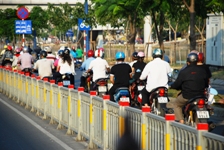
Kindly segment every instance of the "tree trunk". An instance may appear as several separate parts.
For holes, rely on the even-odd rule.
[[[159,32],[160,32],[159,35],[159,41],[160,49],[164,50],[163,36],[163,31],[165,19],[164,14],[161,10],[160,13],[160,19]]]
[[[196,16],[195,12],[190,12],[190,38],[189,36],[190,40],[190,51],[195,50],[196,50],[196,44],[195,29],[195,16]]]
[[[134,19],[130,17],[132,17],[130,14],[129,18],[129,22],[128,20],[130,26],[129,27],[130,31],[129,29],[129,34],[127,34],[128,43],[130,44],[130,49],[129,54],[132,54],[135,50],[135,38],[137,33],[136,28],[136,21],[134,17]]]

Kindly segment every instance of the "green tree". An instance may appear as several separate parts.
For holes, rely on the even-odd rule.
[[[43,9],[39,6],[34,6],[30,12],[29,19],[32,20],[32,27],[36,32],[37,36],[41,36],[39,35],[41,34],[43,30],[48,28],[48,15],[46,11],[46,10]]]
[[[95,11],[96,18],[99,23],[103,25],[105,25],[108,23],[110,23],[112,27],[119,27],[123,26],[127,28],[128,32],[127,35],[127,42],[131,44],[130,50],[131,54],[134,51],[135,47],[134,48],[136,33],[137,35],[137,30],[140,26],[142,22],[145,13],[143,10],[143,1],[135,0],[109,0],[111,1],[103,0],[92,0],[92,4]]]
[[[7,38],[12,41],[13,41],[14,44],[15,40],[15,20],[19,20],[18,19],[16,15],[16,9],[8,8],[6,9],[1,9],[0,12],[1,17],[0,18],[0,36],[3,37]]]

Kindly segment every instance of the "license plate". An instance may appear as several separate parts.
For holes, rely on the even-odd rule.
[[[137,86],[139,92],[140,91],[145,87],[143,86]]]
[[[70,81],[68,80],[64,80],[63,83],[64,86],[66,86],[70,85]]]
[[[167,97],[158,97],[158,102],[161,103],[167,103],[168,101]]]
[[[197,113],[197,117],[200,118],[209,118],[209,112],[207,111],[196,111]]]
[[[121,96],[120,101],[125,102],[130,102],[130,101],[129,97],[122,97]]]
[[[101,92],[106,92],[107,90],[106,86],[98,86],[98,91]]]

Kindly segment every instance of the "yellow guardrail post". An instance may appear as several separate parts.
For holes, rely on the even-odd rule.
[[[72,110],[72,106],[71,108],[72,104],[71,97],[71,90],[74,90],[74,85],[69,85],[68,88],[69,92],[68,99],[68,104],[67,102],[68,106],[68,111],[69,115],[68,128],[66,134],[70,135],[74,133],[73,132],[71,129],[72,119],[72,112],[71,114]]]
[[[127,101],[119,101],[119,107],[120,105],[119,110],[119,136],[122,137],[124,133],[125,123],[125,114],[126,116],[125,112],[124,107],[126,107],[130,106],[130,103]]]
[[[77,141],[81,141],[82,139],[81,133],[82,129],[82,122],[81,118],[82,120],[81,115],[81,97],[80,93],[83,92],[84,92],[84,88],[82,87],[78,87],[78,97],[77,106],[78,104],[77,108],[78,122],[79,124],[78,131],[76,139]]]
[[[55,80],[50,80],[51,87],[50,92],[50,102],[49,100],[50,104],[50,108],[51,114],[50,112],[51,115],[50,122],[48,123],[53,124],[54,123],[53,116],[53,111],[54,107],[53,109],[54,102],[53,97],[53,89],[52,85],[55,84]]]
[[[103,116],[103,122],[102,120],[103,124],[103,141],[104,139],[103,144],[103,149],[108,149],[109,145],[108,144],[108,121],[107,110],[108,112],[107,101],[111,100],[110,99],[110,95],[104,95],[103,98],[103,111],[102,109],[103,113],[102,112]]]
[[[141,127],[142,125],[141,132],[141,149],[143,150],[147,150],[148,148],[148,129],[147,131],[148,127],[148,123],[146,118],[146,114],[150,112],[151,112],[151,111],[150,107],[146,106],[142,106],[142,123]]]
[[[4,91],[3,90],[3,66],[0,66],[0,92]]]
[[[96,146],[93,141],[94,135],[94,125],[93,121],[94,115],[93,117],[94,113],[93,115],[92,97],[97,95],[97,92],[95,91],[90,91],[90,97],[89,112],[89,116],[90,130],[90,136],[88,149],[89,147],[91,149],[96,148]]]
[[[39,116],[40,116],[40,109],[39,111],[40,107],[40,101],[39,88],[39,82],[40,78],[38,75],[36,78],[36,110],[37,108],[36,115]]]
[[[172,136],[170,122],[175,120],[175,115],[173,114],[165,114],[166,126],[166,130],[165,139],[164,143],[165,141],[164,148],[166,150],[172,150],[173,148],[173,143],[171,139],[171,134]]]
[[[62,123],[61,125],[62,115],[62,110],[61,105],[62,107],[62,100],[61,102],[62,96],[61,98],[62,94],[61,96],[61,90],[60,90],[62,86],[63,88],[63,83],[62,82],[58,82],[58,103],[57,101],[59,112],[58,111],[59,115],[57,130],[58,129],[62,129]]]
[[[34,109],[36,101],[35,90],[36,92],[34,85],[34,84],[36,81],[35,75],[33,73],[31,76],[31,102],[32,100],[31,105],[31,110],[29,111],[34,112]]]
[[[29,98],[31,98],[30,95],[32,93],[29,93],[29,86],[28,79],[26,78],[30,78],[30,74],[29,73],[25,73],[26,79],[25,83],[26,81],[25,85],[25,88],[26,100],[23,101],[26,101],[25,108],[26,109],[30,108],[29,107]],[[31,84],[31,83],[30,82],[30,84]]]
[[[203,139],[202,132],[206,132],[205,131],[207,132],[209,128],[209,125],[206,123],[198,123],[197,126],[197,132],[198,130],[197,137],[197,143],[196,150],[203,150],[207,148],[203,146],[207,145],[203,143],[205,142]]]
[[[48,83],[48,79],[46,78],[43,79],[44,83],[44,87],[43,91],[44,101],[44,110],[42,119],[47,119],[47,117],[46,113],[47,109],[49,107],[49,103],[48,105],[47,101],[49,98],[48,96],[47,98],[47,94],[46,83]]]

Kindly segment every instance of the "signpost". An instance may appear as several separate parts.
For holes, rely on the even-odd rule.
[[[32,27],[31,20],[23,21],[26,19],[29,17],[29,13],[28,9],[23,6],[21,7],[19,7],[16,13],[18,18],[22,20],[22,21],[16,20],[15,23],[15,30],[16,34],[22,34],[23,39],[22,40],[23,43],[22,46],[25,46],[25,38],[24,34],[32,34]]]

